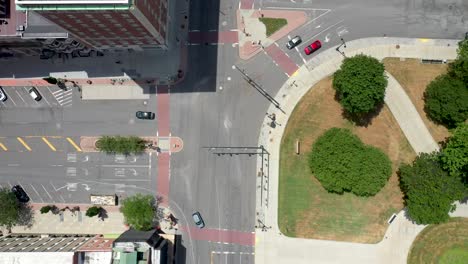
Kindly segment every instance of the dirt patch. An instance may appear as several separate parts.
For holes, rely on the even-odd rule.
[[[279,217],[280,228],[285,235],[298,237],[370,243],[376,243],[382,239],[388,225],[387,221],[390,216],[403,208],[402,194],[398,186],[396,171],[401,162],[409,162],[414,159],[415,155],[388,108],[384,106],[378,116],[374,118],[368,127],[356,127],[342,116],[342,107],[334,98],[335,93],[332,87],[332,78],[328,77],[317,84],[301,99],[287,125],[282,141],[280,164]],[[387,154],[392,162],[393,174],[383,189],[373,197],[366,198],[347,193],[340,195],[328,193],[311,173],[307,163],[307,154],[316,138],[332,127],[350,128],[365,143],[379,148]],[[295,155],[293,146],[296,139],[300,140],[303,153],[299,155]]]
[[[423,64],[417,59],[407,59],[401,62],[399,58],[386,58],[383,62],[387,71],[394,76],[397,81],[401,84],[415,106],[418,112],[429,131],[436,141],[437,142],[444,141],[446,137],[450,136],[449,131],[444,126],[435,124],[427,116],[424,110],[424,104],[423,95],[428,84],[438,76],[447,72],[447,64]]]

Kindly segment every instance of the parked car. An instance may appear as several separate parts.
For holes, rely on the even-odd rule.
[[[0,87],[0,101],[4,101],[8,99],[7,98],[6,94],[1,86]]]
[[[32,87],[29,91],[30,96],[36,101],[40,101],[42,98],[42,97],[37,89],[38,88]]]
[[[306,55],[310,55],[311,54],[317,50],[321,48],[321,42],[318,40],[315,41],[311,44],[304,48],[304,51]]]
[[[19,202],[24,203],[30,202],[29,201],[30,199],[24,190],[20,185],[14,185],[11,190],[15,195]]]
[[[137,111],[136,113],[136,117],[139,119],[144,119],[151,120],[155,119],[155,114],[152,112],[141,111]]]
[[[198,212],[196,212],[192,214],[192,217],[197,227],[202,228],[206,227],[205,226],[205,224],[202,218],[200,213]]]
[[[286,45],[286,46],[288,49],[292,49],[297,46],[302,42],[301,38],[299,36],[295,36],[295,37],[288,41]]]

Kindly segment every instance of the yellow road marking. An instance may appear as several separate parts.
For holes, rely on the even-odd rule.
[[[295,71],[291,76],[292,77],[296,76],[298,73],[299,69]]]
[[[420,38],[419,40],[424,43],[429,41],[429,39],[425,38]]]
[[[25,138],[40,138],[44,137],[49,138],[62,138],[62,136],[25,136]]]
[[[26,143],[22,138],[18,137],[17,136],[17,140],[29,151],[33,151],[32,150]]]
[[[5,151],[9,150],[6,148],[4,144],[0,143],[0,147]]]
[[[49,147],[51,149],[54,151],[56,151],[56,148],[44,137],[42,137],[42,139]]]
[[[81,148],[74,142],[71,138],[67,137],[67,141],[79,152],[82,152]]]

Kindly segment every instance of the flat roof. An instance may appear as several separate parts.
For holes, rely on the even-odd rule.
[[[54,5],[57,4],[128,4],[130,0],[15,0],[15,3],[18,4],[32,5],[41,4],[39,5],[50,4]]]
[[[73,263],[74,252],[0,252],[0,263],[9,264],[54,264]]]

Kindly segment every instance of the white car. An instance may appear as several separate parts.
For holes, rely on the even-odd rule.
[[[288,49],[292,49],[297,46],[302,42],[301,38],[299,36],[295,36],[295,37],[288,41],[286,45],[286,46]]]
[[[2,88],[1,86],[0,88],[0,101],[4,101],[8,99],[7,98],[6,94]]]

